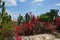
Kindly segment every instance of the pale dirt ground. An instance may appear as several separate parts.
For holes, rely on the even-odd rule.
[[[55,38],[54,40],[60,40],[59,38]]]

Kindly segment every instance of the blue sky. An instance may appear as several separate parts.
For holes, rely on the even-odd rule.
[[[32,12],[32,14],[37,15],[39,15],[47,12],[51,9],[59,9],[60,11],[60,0],[2,0],[6,2],[6,11],[9,12],[7,13],[11,15],[13,19],[16,19],[18,16],[20,14],[24,16],[26,12]],[[60,16],[60,13],[59,14]]]

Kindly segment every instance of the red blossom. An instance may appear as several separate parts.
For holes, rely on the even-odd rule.
[[[58,17],[54,19],[54,24],[58,26],[60,25],[60,17]]]
[[[60,25],[60,18],[56,18],[54,24],[56,24],[54,25],[52,23],[48,22],[41,22],[41,24],[40,24],[39,23],[41,19],[37,18],[33,15],[30,21],[26,23],[20,23],[22,24],[18,26],[17,24],[16,29],[17,30],[15,30],[17,35],[20,35],[17,33],[21,33],[22,35],[22,33],[30,35],[32,31],[33,34],[33,32],[40,31],[39,29],[41,29],[38,27],[40,27],[44,30],[43,31],[47,28],[52,32],[56,30],[56,26],[55,26],[56,25]],[[38,26],[40,25],[42,26]],[[58,20],[58,21],[57,22],[57,20]]]

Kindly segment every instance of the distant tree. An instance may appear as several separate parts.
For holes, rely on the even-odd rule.
[[[25,22],[29,22],[30,20],[30,16],[27,12],[25,15]]]
[[[23,16],[19,15],[18,19],[17,20],[18,25],[20,25],[23,19]]]
[[[43,22],[45,20],[46,21],[53,22],[53,19],[59,16],[58,14],[59,10],[53,9],[51,9],[50,12],[46,12],[45,14],[40,15],[40,19],[41,17]]]
[[[8,18],[11,22],[11,15],[9,15]]]
[[[51,9],[50,11],[50,15],[52,22],[55,16],[55,18],[59,16],[58,15],[59,10],[53,9]]]

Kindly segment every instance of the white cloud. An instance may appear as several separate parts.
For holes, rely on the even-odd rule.
[[[41,5],[41,3],[45,0],[34,0],[30,3],[35,4],[36,2],[37,5]]]
[[[44,0],[34,0],[34,2],[42,2]]]
[[[43,0],[33,0],[32,3],[43,2]]]
[[[58,6],[60,6],[60,3],[55,4]]]
[[[21,2],[25,2],[27,0],[18,0]]]
[[[6,4],[5,2],[6,6],[17,6],[16,0],[2,0],[6,2]]]

